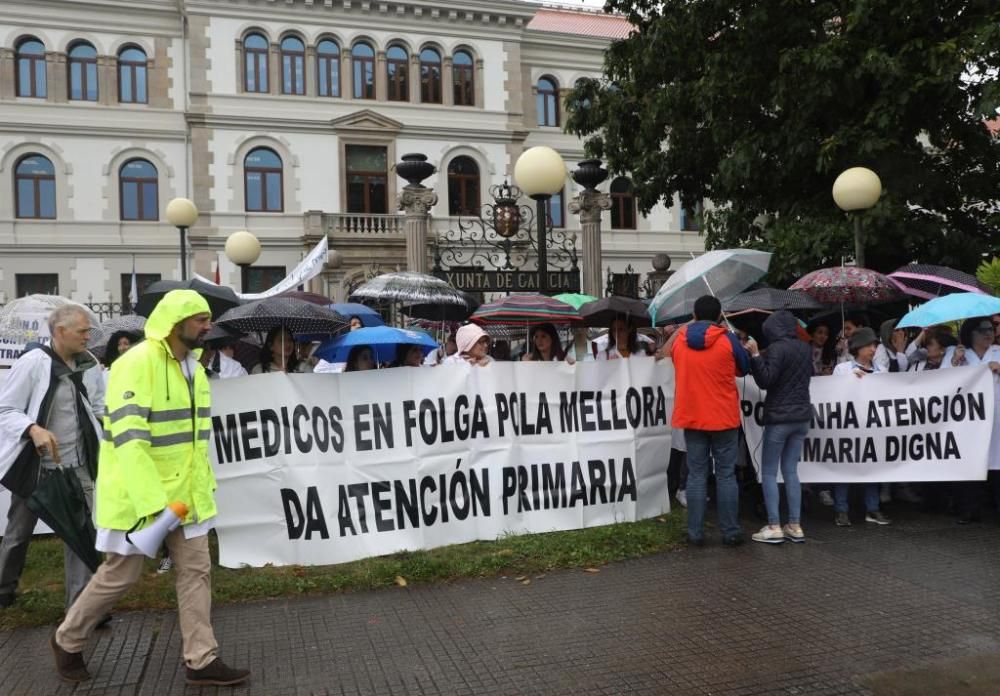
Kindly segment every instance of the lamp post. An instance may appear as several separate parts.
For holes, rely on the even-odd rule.
[[[254,234],[244,230],[231,233],[225,242],[225,252],[229,260],[241,268],[241,291],[246,293],[248,282],[248,268],[259,258],[261,251],[261,244]]]
[[[178,228],[180,235],[180,251],[182,280],[187,280],[187,263],[186,234],[188,229],[194,224],[198,217],[199,211],[193,202],[186,198],[178,197],[168,202],[166,209],[166,217],[169,223]]]
[[[544,146],[537,146],[526,150],[518,159],[515,165],[513,174],[517,186],[537,203],[538,233],[538,292],[544,293],[548,290],[547,273],[548,217],[547,204],[552,196],[563,190],[567,173],[565,164],[561,156],[554,149]]]
[[[833,185],[832,193],[834,200],[838,207],[846,212],[855,212],[854,221],[855,261],[858,267],[865,267],[864,246],[862,241],[861,212],[871,208],[878,202],[882,191],[881,182],[876,173],[869,169],[862,167],[854,167],[844,171],[838,176]]]

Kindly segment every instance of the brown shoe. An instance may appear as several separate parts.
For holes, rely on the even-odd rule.
[[[219,657],[201,670],[186,668],[186,680],[189,685],[207,685],[226,686],[239,684],[244,682],[250,677],[250,670],[244,669],[235,669],[226,665]]]
[[[64,681],[72,683],[78,683],[88,680],[91,676],[86,667],[82,653],[71,653],[61,648],[55,640],[55,632],[50,636],[50,646],[55,659],[56,669],[59,675]]]

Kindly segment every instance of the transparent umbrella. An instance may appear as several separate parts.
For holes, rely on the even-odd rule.
[[[743,249],[710,251],[687,262],[663,284],[651,302],[649,312],[654,324],[678,319],[692,314],[695,301],[703,295],[713,295],[723,302],[742,292],[766,274],[772,255],[767,252]]]

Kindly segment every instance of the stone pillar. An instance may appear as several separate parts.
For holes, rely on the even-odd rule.
[[[14,49],[7,47],[0,47],[0,99],[7,100],[15,99],[16,88],[15,81],[16,62]]]
[[[430,215],[429,211],[437,202],[438,198],[434,190],[420,185],[407,184],[398,197],[398,209],[403,211],[405,215],[404,224],[404,231],[406,242],[406,248],[407,270],[423,273],[427,273],[427,245]]]
[[[55,102],[64,103],[69,100],[68,91],[68,83],[69,79],[67,59],[66,54],[60,53],[54,53],[48,61],[47,76],[52,79],[47,85],[47,100]]]
[[[475,59],[474,87],[474,92],[475,106],[481,109],[485,108],[484,73],[484,63],[482,59]]]
[[[387,101],[388,97],[388,86],[387,59],[385,51],[376,51],[375,72],[375,100],[382,102]]]
[[[119,99],[117,73],[118,64],[116,56],[109,56],[99,55],[97,59],[98,87],[98,103],[104,105],[116,105]]]
[[[454,106],[454,88],[453,65],[453,60],[451,56],[446,56],[443,58],[442,71],[442,104],[445,106]]]
[[[315,45],[307,45],[305,51],[305,55],[303,61],[303,78],[305,82],[305,96],[314,97],[318,96],[318,81],[317,72],[316,49]]]
[[[419,53],[415,53],[410,57],[409,66],[410,64],[409,75],[409,103],[419,103],[421,99],[421,77]]]
[[[275,95],[280,95],[282,88],[282,67],[280,51],[280,43],[272,43],[268,55],[268,93]]]
[[[586,160],[579,163],[578,167],[573,173],[574,180],[584,188],[568,203],[571,213],[579,215],[583,239],[582,287],[583,293],[598,297],[602,295],[603,288],[602,283],[601,218],[603,211],[611,209],[611,199],[609,194],[596,190],[596,186],[607,178],[609,172],[601,166],[600,160]]]
[[[341,49],[341,68],[340,72],[341,84],[340,96],[344,99],[354,99],[353,88],[353,68],[352,61],[349,49]]]

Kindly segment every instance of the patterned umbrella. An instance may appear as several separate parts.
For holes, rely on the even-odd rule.
[[[136,314],[148,317],[163,296],[168,292],[175,289],[193,289],[205,298],[208,303],[214,320],[229,310],[240,305],[240,300],[231,288],[223,286],[219,286],[196,279],[190,279],[185,281],[167,280],[162,280],[151,284],[139,299],[135,309]]]
[[[39,340],[40,336],[48,336],[48,329],[45,325],[49,314],[58,307],[69,304],[77,305],[84,309],[90,318],[91,327],[99,324],[95,314],[88,308],[61,296],[55,295],[33,294],[12,300],[0,308],[0,341],[21,344]]]
[[[774,288],[763,288],[739,294],[723,303],[723,309],[728,314],[750,310],[759,310],[771,312],[781,309],[792,310],[806,310],[823,309],[823,304],[804,293],[799,291]]]
[[[566,324],[579,322],[581,318],[575,308],[551,297],[534,294],[510,295],[496,302],[484,304],[470,317],[470,321],[482,324],[528,325],[545,323]]]
[[[144,326],[147,318],[137,315],[132,315],[123,315],[109,319],[93,329],[87,345],[89,350],[98,357],[102,359],[108,341],[115,333],[124,332],[140,337],[144,337]]]
[[[897,301],[903,298],[903,293],[899,286],[889,277],[869,269],[850,266],[841,266],[813,271],[794,283],[789,289],[805,292],[817,301],[826,304],[862,304]]]
[[[327,308],[301,300],[278,297],[272,297],[248,303],[232,309],[221,316],[215,323],[224,328],[241,333],[258,332],[267,332],[274,328],[283,326],[293,334],[335,334],[346,328],[348,323],[342,316]]]
[[[352,302],[387,303],[397,303],[403,305],[434,304],[448,304],[465,306],[467,302],[464,293],[452,287],[445,281],[434,276],[408,271],[403,271],[384,274],[377,276],[356,289],[349,298]]]
[[[898,269],[889,275],[907,294],[924,299],[932,299],[936,297],[954,293],[967,292],[992,295],[992,289],[981,282],[973,275],[944,266],[925,264],[909,264]]]
[[[302,300],[308,302],[322,306],[328,306],[332,303],[330,299],[317,293],[295,290],[290,290],[278,294],[277,297],[282,297]]]

